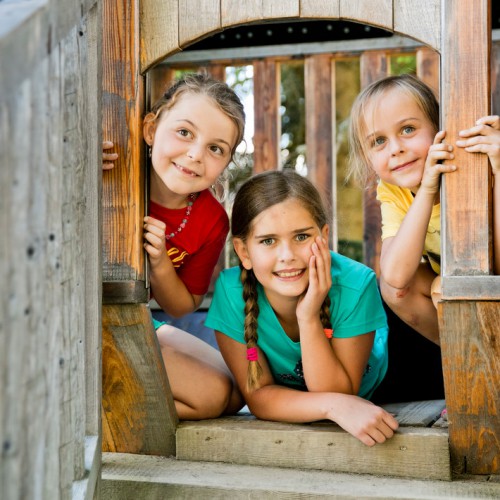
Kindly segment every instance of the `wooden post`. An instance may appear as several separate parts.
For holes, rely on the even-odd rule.
[[[369,187],[363,191],[363,214],[364,228],[363,243],[364,263],[373,269],[379,278],[380,273],[381,231],[381,218],[380,205],[376,198],[376,189],[375,178]],[[384,51],[368,51],[363,53],[360,59],[360,70],[361,88],[364,88],[373,82],[388,75],[389,73],[389,63],[387,55]]]
[[[175,430],[177,419],[160,350],[147,303],[149,297],[143,245],[143,220],[146,202],[145,196],[146,163],[142,130],[145,96],[145,77],[140,74],[139,25],[139,2],[132,0],[113,1],[105,0],[103,4],[103,137],[114,142],[119,158],[113,170],[104,173],[103,178],[103,380],[103,450],[108,451],[166,455],[175,454]]]
[[[268,170],[278,169],[280,165],[279,151],[280,125],[278,110],[280,93],[279,92],[279,64],[275,61],[271,59],[254,61],[254,119],[255,123],[254,144],[254,173],[262,172]]]
[[[334,88],[333,68],[330,54],[321,54],[306,57],[304,67],[306,133],[306,161],[308,169],[308,176],[323,196],[328,205],[332,206],[333,223],[331,229],[331,236],[333,236],[333,250],[337,249],[337,191],[332,179],[336,179],[335,142],[335,124],[334,103],[335,99]]]
[[[449,420],[450,452],[454,473],[487,474],[500,473],[500,344],[499,339],[500,309],[500,277],[486,276],[492,272],[491,223],[491,183],[487,155],[469,153],[456,149],[453,163],[459,166],[458,171],[444,176],[442,192],[442,276],[443,300],[438,308],[446,398]],[[454,143],[460,130],[472,126],[478,118],[490,113],[490,19],[491,5],[489,0],[443,0],[443,29],[441,59],[441,102],[443,127],[447,132],[447,140]]]

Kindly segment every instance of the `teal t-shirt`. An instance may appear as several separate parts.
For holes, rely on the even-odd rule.
[[[366,266],[341,255],[331,252],[331,263],[332,285],[329,294],[331,302],[330,310],[333,336],[339,338],[347,338],[375,331],[374,345],[364,374],[358,396],[369,398],[386,374],[388,362],[387,339],[388,335],[387,320],[378,289],[375,273]],[[258,289],[259,314],[258,319],[258,346],[265,354],[276,383],[302,390],[306,390],[302,367],[300,342],[294,342],[287,336],[259,284]],[[205,325],[226,335],[239,342],[244,344],[244,304],[239,266],[222,271],[218,278]]]

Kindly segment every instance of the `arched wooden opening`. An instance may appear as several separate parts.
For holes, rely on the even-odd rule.
[[[118,369],[113,373],[105,367],[120,366],[120,356],[139,362],[155,354],[154,334],[147,318],[147,272],[141,246],[142,234],[141,221],[145,203],[141,127],[145,90],[144,73],[158,61],[174,53],[198,39],[225,28],[241,24],[287,18],[349,19],[374,25],[417,39],[441,53],[441,102],[443,127],[452,136],[490,110],[490,37],[489,24],[490,2],[469,0],[456,5],[452,0],[398,1],[383,0],[374,2],[340,0],[331,2],[288,0],[277,5],[264,2],[239,2],[227,0],[184,0],[125,2],[119,7],[108,0],[104,3],[105,25],[118,28],[104,32],[105,63],[104,134],[127,148],[120,150],[120,162],[104,184],[105,201],[104,258],[104,378],[105,433],[109,431],[110,440],[103,439],[110,450],[130,433],[106,418],[106,412],[116,412],[116,406],[110,409],[105,405],[121,405],[106,388],[115,387],[121,377]],[[492,277],[491,220],[491,181],[486,158],[457,152],[457,161],[465,167],[444,182],[443,281],[444,299],[440,311],[447,403],[450,419],[450,444],[455,471],[482,474],[500,471],[500,428],[498,418],[498,395],[500,387],[500,350],[496,332],[500,317],[500,278]],[[136,452],[167,454],[173,450],[175,423],[164,370],[156,363],[153,372],[135,371],[127,379],[136,384],[141,397],[122,409],[136,425],[130,441],[136,443]],[[151,377],[162,380],[148,395],[143,391]],[[153,436],[163,434],[171,436],[160,444]],[[133,328],[139,336],[127,335]]]

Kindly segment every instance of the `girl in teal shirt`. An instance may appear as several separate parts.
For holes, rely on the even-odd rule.
[[[373,271],[361,264],[329,251],[327,243],[329,230],[327,214],[318,192],[308,180],[291,170],[268,172],[254,176],[241,187],[234,202],[231,225],[234,248],[240,260],[240,267],[223,271],[217,282],[206,325],[214,329],[219,347],[251,411],[256,417],[268,420],[292,422],[308,422],[327,419],[335,422],[365,444],[371,446],[392,436],[399,425],[392,415],[367,400],[383,379],[387,369],[387,321]]]

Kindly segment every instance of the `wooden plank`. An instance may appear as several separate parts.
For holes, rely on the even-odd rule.
[[[102,304],[131,304],[144,303],[148,302],[149,296],[149,291],[144,281],[132,281],[127,281],[105,282],[102,285],[102,293],[103,295]]]
[[[332,206],[332,221],[330,234],[334,237],[333,246],[334,252],[337,248],[337,197],[336,177],[336,146],[335,108],[334,75],[335,67],[332,63],[331,55],[324,54],[305,57],[304,68],[306,139],[306,162],[308,170],[308,176],[321,194],[327,206]]]
[[[137,305],[103,305],[103,376],[102,402],[103,434],[103,451],[137,453],[168,456],[175,453],[175,430],[177,423],[177,416],[159,346],[148,307],[144,304]]]
[[[475,477],[450,481],[406,479],[356,474],[335,473],[318,470],[303,470],[230,464],[226,463],[190,462],[160,457],[106,453],[103,457],[103,480],[102,497],[108,500],[160,499],[167,498],[198,500],[214,499],[243,500],[253,499],[294,500],[316,500],[321,499],[354,500],[380,499],[391,500],[411,499],[416,500],[439,500],[485,498],[500,498],[500,484],[486,478]]]
[[[441,101],[442,127],[447,131],[448,137],[458,137],[458,132],[473,125],[478,118],[490,113],[490,38],[488,0],[468,0],[461,3],[458,10],[453,0],[445,0],[443,4],[444,12],[443,30],[448,34],[442,40],[441,62],[442,90]],[[487,156],[479,153],[472,154],[455,147],[453,164],[460,166],[457,172],[443,175],[442,221],[442,276],[461,275],[479,275],[490,274],[492,269],[491,230],[491,182]]]
[[[330,19],[338,19],[340,14],[340,0],[301,0],[300,5],[300,18]]]
[[[224,28],[256,21],[298,17],[299,13],[299,0],[282,0],[279,2],[271,2],[259,0],[247,0],[244,2],[237,0],[221,0],[221,26]]]
[[[183,48],[200,39],[208,35],[213,34],[221,30],[221,23],[220,0],[178,0],[179,18],[179,46]]]
[[[440,58],[439,53],[434,50],[427,47],[421,47],[416,50],[416,75],[431,88],[439,101],[439,97],[440,83],[439,79],[440,75]]]
[[[162,96],[174,78],[175,71],[167,65],[160,64],[153,67],[146,73],[147,85],[147,102],[146,109],[151,109],[152,105]]]
[[[150,67],[169,56],[179,51],[179,0],[137,0],[126,2],[126,5],[130,5],[131,12],[137,12],[137,4],[140,3],[140,12],[139,16],[140,28],[140,69],[141,73],[145,73]],[[134,17],[126,20],[126,23],[133,22]],[[116,6],[117,10],[121,10],[123,6]],[[191,16],[192,21],[196,16]],[[115,26],[115,24],[111,24],[108,26]]]
[[[450,449],[453,471],[458,474],[498,474],[500,470],[500,343],[498,339],[500,320],[500,302],[468,302],[450,301],[439,303],[440,334],[450,438]]]
[[[441,0],[427,0],[423,2],[420,0],[399,0],[394,2],[394,32],[409,36],[422,42],[430,47],[439,51],[441,48],[442,37],[441,36]],[[446,37],[450,38],[450,33],[445,28],[442,32],[446,33]],[[459,11],[462,7],[462,3],[459,10],[455,3],[455,9]]]
[[[238,464],[293,468],[298,469],[318,469],[332,471],[444,480],[450,480],[450,469],[448,449],[448,433],[442,429],[414,428],[402,427],[394,437],[382,444],[369,448],[334,424],[318,424],[304,425],[269,422],[242,416],[195,422],[181,422],[177,430],[177,458],[183,460],[221,461]]]
[[[492,98],[492,110],[493,114],[500,115],[500,42],[496,41],[492,43],[492,74],[491,78]]]
[[[444,276],[442,279],[442,296],[443,300],[470,300],[474,301],[483,300],[496,300],[500,301],[500,276]]]
[[[280,164],[279,150],[280,130],[280,119],[278,111],[280,102],[279,82],[280,78],[279,73],[279,66],[277,62],[271,59],[258,60],[253,62],[254,74],[254,162],[254,172],[256,173],[268,170],[278,169]]]
[[[378,277],[380,276],[381,229],[381,216],[380,205],[376,198],[376,181],[374,176],[369,185],[363,192],[363,219],[364,223],[363,238],[363,252],[364,256],[363,260],[366,265],[373,269]],[[362,54],[360,58],[360,70],[361,88],[364,88],[373,82],[388,75],[390,71],[389,61],[385,51],[367,51]]]
[[[394,415],[400,426],[417,427],[428,427],[435,423],[440,417],[442,411],[445,407],[445,400],[433,400],[431,401],[423,401],[387,404],[382,406],[385,410]]]
[[[145,264],[142,221],[145,207],[144,193],[145,167],[145,150],[142,138],[142,120],[144,101],[144,79],[139,73],[139,43],[137,19],[138,14],[136,2],[128,2],[118,3],[112,0],[104,0],[103,5],[103,26],[113,26],[113,29],[103,29],[103,139],[114,141],[115,149],[119,155],[115,168],[103,174],[103,281],[132,280],[145,281]]]
[[[340,18],[367,24],[371,26],[376,26],[393,32],[393,19],[392,0],[380,0],[376,2],[372,0],[340,0]]]

